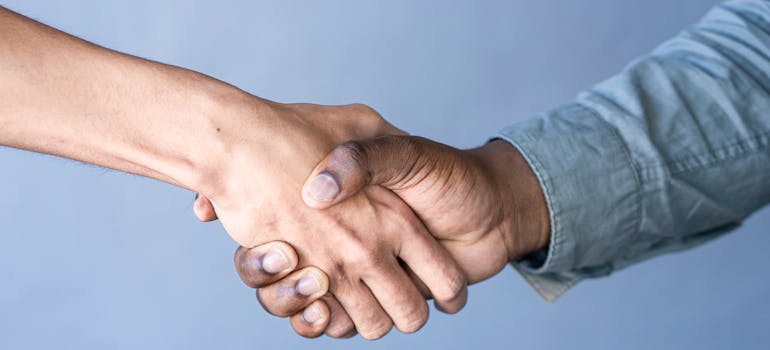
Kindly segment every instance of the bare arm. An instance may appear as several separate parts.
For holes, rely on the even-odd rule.
[[[434,240],[409,208],[391,192],[382,190],[363,193],[333,210],[321,212],[305,207],[300,192],[303,181],[314,165],[338,144],[347,140],[398,132],[370,108],[360,105],[341,106],[291,105],[266,101],[199,73],[114,52],[86,42],[6,10],[0,8],[0,145],[61,156],[154,178],[196,191],[208,198],[229,235],[242,246],[251,247],[282,240],[297,249],[297,257],[284,250],[288,264],[301,267],[316,266],[332,277],[329,281],[319,270],[307,269],[290,274],[291,287],[304,293],[311,301],[326,294],[332,313],[342,315],[332,335],[344,336],[354,329],[370,340],[384,335],[395,325],[404,332],[414,332],[425,323],[428,313],[426,300],[400,263],[404,262],[423,281],[441,309],[454,313],[464,305],[466,294],[465,276],[448,254]]]
[[[202,176],[210,155],[204,151],[222,150],[215,133],[224,126],[217,121],[216,108],[219,99],[237,92],[235,88],[195,72],[126,55],[94,45],[4,9],[0,9],[0,144],[11,147],[56,155],[155,178],[191,189],[204,186]],[[189,152],[192,139],[197,145],[198,152]]]

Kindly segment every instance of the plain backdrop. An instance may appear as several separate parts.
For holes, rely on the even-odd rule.
[[[657,258],[602,279],[582,283],[555,304],[545,304],[511,268],[470,289],[469,303],[461,313],[450,317],[432,309],[430,322],[418,334],[404,335],[394,330],[381,341],[319,339],[307,340],[294,334],[287,320],[271,317],[256,304],[253,290],[243,286],[233,270],[232,255],[236,247],[217,223],[202,224],[195,220],[191,210],[193,194],[166,184],[53,157],[0,148],[0,349],[300,349],[565,349],[684,349],[767,348],[770,344],[769,210],[758,212],[734,233],[692,251]],[[703,0],[401,1],[185,1],[17,0],[1,1],[2,5],[109,48],[200,71],[269,99],[334,104],[362,102],[372,105],[393,123],[409,131],[459,147],[480,145],[501,126],[525,119],[571,99],[577,92],[619,71],[627,63],[700,18],[716,1]]]

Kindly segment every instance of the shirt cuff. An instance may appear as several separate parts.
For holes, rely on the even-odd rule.
[[[538,252],[511,264],[548,303],[554,301],[582,279],[608,275],[613,269],[611,257],[619,253],[616,240],[638,230],[641,209],[639,199],[640,185],[625,143],[613,126],[602,119],[595,111],[575,101],[527,121],[509,126],[499,131],[495,138],[504,140],[516,147],[528,163],[537,177],[545,196],[551,222],[551,237],[547,251]]]

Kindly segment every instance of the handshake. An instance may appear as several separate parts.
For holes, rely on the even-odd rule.
[[[768,22],[769,2],[748,0],[723,3],[700,22],[603,83],[509,135],[529,154],[529,161],[510,142],[496,139],[479,148],[461,150],[405,133],[386,122],[377,112],[363,105],[331,106],[277,103],[256,97],[228,84],[196,72],[112,51],[89,43],[0,7],[0,146],[50,154],[161,180],[199,193],[193,210],[201,221],[219,220],[240,247],[235,256],[236,270],[247,285],[258,289],[257,297],[268,312],[290,318],[293,328],[303,336],[382,338],[394,325],[402,332],[417,332],[428,319],[427,299],[433,299],[437,310],[457,313],[467,301],[467,286],[495,275],[510,261],[528,257],[526,266],[536,268],[541,252],[554,240],[541,271],[556,272],[542,283],[531,282],[545,297],[554,297],[582,278],[601,276],[652,256],[689,248],[718,237],[770,202],[768,147],[770,98]]]
[[[199,193],[194,212],[203,221],[219,219],[230,236],[242,246],[234,257],[238,271],[245,284],[258,289],[259,300],[271,314],[291,317],[293,328],[303,336],[349,337],[357,333],[368,339],[382,338],[394,325],[403,332],[416,332],[428,319],[427,298],[433,298],[437,309],[454,314],[466,304],[467,285],[491,277],[511,261],[548,246],[550,225],[546,203],[538,181],[524,158],[508,143],[497,140],[475,149],[461,150],[407,134],[386,122],[377,112],[363,105],[333,106],[277,103],[260,98],[203,74],[111,51],[70,36],[0,7],[0,132],[0,145],[60,156],[161,180]]]
[[[0,7],[0,145],[69,158],[164,181],[197,192],[194,212],[203,222],[217,219],[240,246],[234,261],[244,283],[258,289],[258,299],[271,314],[290,317],[293,328],[304,336],[381,338],[394,326],[403,332],[417,332],[428,319],[427,299],[432,298],[438,310],[457,313],[467,301],[467,286],[495,275],[510,261],[540,254],[554,240],[543,270],[561,270],[553,279],[558,291],[536,287],[543,295],[555,296],[582,278],[597,277],[649,257],[694,246],[725,233],[770,201],[767,177],[770,98],[766,70],[770,66],[766,20],[770,15],[768,1],[734,1],[719,6],[700,22],[612,78],[515,132],[539,174],[511,143],[496,139],[476,149],[461,150],[405,133],[386,122],[377,112],[363,105],[331,106],[277,103],[256,97],[228,84],[196,72],[115,52],[89,43]],[[549,187],[550,214],[540,182]],[[533,139],[547,142],[524,145]]]
[[[294,330],[302,336],[315,337],[325,334],[340,339],[358,334],[367,339],[381,338],[394,326],[401,332],[416,332],[428,321],[427,299],[432,298],[437,309],[451,314],[459,311],[467,301],[467,286],[495,275],[510,261],[549,246],[549,215],[538,181],[526,161],[509,143],[498,139],[476,149],[460,150],[423,138],[408,135],[386,122],[376,111],[364,105],[326,106],[303,104],[281,104],[254,98],[243,120],[259,120],[261,124],[237,123],[216,126],[221,161],[207,171],[211,179],[201,181],[194,206],[195,215],[204,222],[219,219],[226,230],[241,246],[235,254],[235,266],[243,282],[257,290],[257,297],[264,308],[273,315],[290,318]],[[238,114],[230,114],[229,121],[239,120]]]

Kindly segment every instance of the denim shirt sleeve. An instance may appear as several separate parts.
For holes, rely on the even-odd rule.
[[[604,276],[629,265],[660,254],[689,248],[710,240],[736,227],[746,217],[770,201],[770,38],[770,0],[741,0],[723,3],[712,10],[698,23],[631,64],[621,73],[580,94],[574,101],[530,120],[503,128],[496,137],[508,141],[518,149],[527,160],[538,178],[546,198],[551,220],[551,240],[549,248],[512,264],[545,300],[553,301],[582,279]]]

